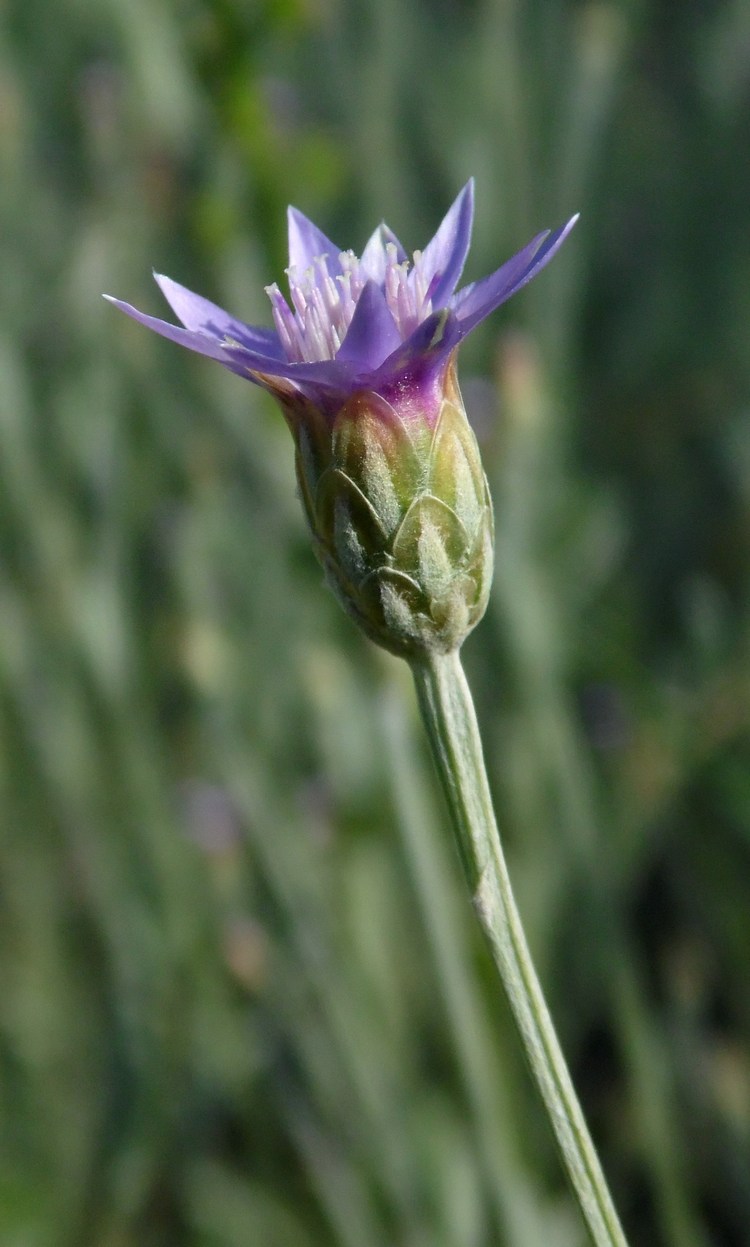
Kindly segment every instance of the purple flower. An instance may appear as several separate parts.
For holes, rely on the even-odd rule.
[[[218,361],[232,371],[259,384],[279,398],[287,414],[311,404],[332,419],[353,394],[363,389],[381,395],[407,419],[411,411],[432,425],[438,416],[447,366],[456,346],[487,316],[531,280],[554,255],[576,222],[577,216],[555,232],[544,231],[490,276],[456,290],[470,244],[473,210],[473,181],[469,181],[452,205],[432,240],[409,261],[402,245],[386,224],[378,226],[359,259],[351,250],[343,252],[297,209],[289,207],[289,301],[275,283],[267,288],[276,328],[250,326],[165,276],[154,276],[182,326],[177,326],[145,314],[116,299],[109,300],[133,318],[171,340]]]

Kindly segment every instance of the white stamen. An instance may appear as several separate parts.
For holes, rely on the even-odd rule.
[[[333,278],[328,269],[328,256],[320,256],[301,274],[295,265],[286,270],[289,281],[290,303],[286,301],[276,283],[266,288],[280,342],[290,362],[315,362],[334,359],[346,335],[360,296],[368,279],[368,271],[363,271],[361,260],[350,250],[338,256],[341,272]],[[406,260],[399,262],[396,244],[387,241],[384,245],[386,262],[381,288],[403,341],[433,312],[429,284],[423,268],[423,255],[418,251],[414,252],[412,265]]]

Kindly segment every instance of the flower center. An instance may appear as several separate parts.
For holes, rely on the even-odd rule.
[[[286,270],[289,282],[291,307],[275,282],[265,288],[271,302],[274,320],[280,341],[290,362],[316,362],[334,359],[345,337],[361,294],[368,280],[377,279],[403,341],[432,313],[431,286],[424,271],[422,252],[414,251],[412,264],[407,260],[399,261],[395,243],[383,243],[383,264],[376,279],[371,267],[349,250],[338,257],[342,271],[334,276],[329,273],[327,255],[320,256],[301,274],[294,265]]]

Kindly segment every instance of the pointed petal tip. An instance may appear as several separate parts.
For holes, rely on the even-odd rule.
[[[551,250],[556,251],[567,238],[574,228],[580,217],[580,213],[574,213],[564,224],[553,230],[547,229],[539,237],[540,245],[539,250],[546,254],[547,250]]]
[[[461,324],[464,337],[493,311],[522,288],[539,273],[559,250],[579,219],[579,214],[575,214],[566,224],[553,231],[548,229],[538,234],[514,256],[489,276],[464,288],[454,297],[452,304]]]
[[[180,294],[189,295],[193,298],[192,293],[173,279],[153,269],[152,276],[162,293],[176,312],[169,291],[177,298]]]
[[[173,279],[152,269],[153,278],[167,302],[182,323],[192,330],[203,328],[202,318],[221,314],[223,310],[199,296]],[[223,313],[223,318],[228,318],[227,314]]]
[[[327,255],[329,272],[334,276],[342,272],[338,260],[341,249],[333,242],[308,218],[298,209],[289,204],[287,210],[289,266],[303,272],[319,257]]]
[[[472,175],[463,186],[456,197],[450,210],[458,212],[462,210],[468,213],[469,225],[470,230],[473,223],[473,219],[475,203],[475,177]]]
[[[571,233],[580,218],[580,213],[575,213],[565,224],[554,230],[545,230],[543,234],[539,236],[540,244],[538,251],[534,258],[544,264],[554,255]]]
[[[140,315],[137,309],[132,305],[127,302],[109,294],[103,292],[102,297],[105,301],[119,309],[124,311],[135,318]]]
[[[443,219],[435,234],[423,251],[422,270],[430,284],[434,283],[431,293],[433,307],[440,308],[451,298],[462,272],[469,249],[472,231],[474,207],[474,181],[471,177],[458,194]]]

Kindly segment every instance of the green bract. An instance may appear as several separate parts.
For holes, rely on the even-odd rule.
[[[331,423],[310,406],[301,411],[295,401],[287,409],[296,444],[299,487],[318,556],[338,598],[371,639],[395,654],[410,658],[429,651],[448,652],[457,649],[485,612],[492,573],[493,551],[492,504],[475,437],[467,420],[452,361],[445,378],[444,394],[435,426],[410,414],[404,417],[380,395],[363,389],[351,397]]]

